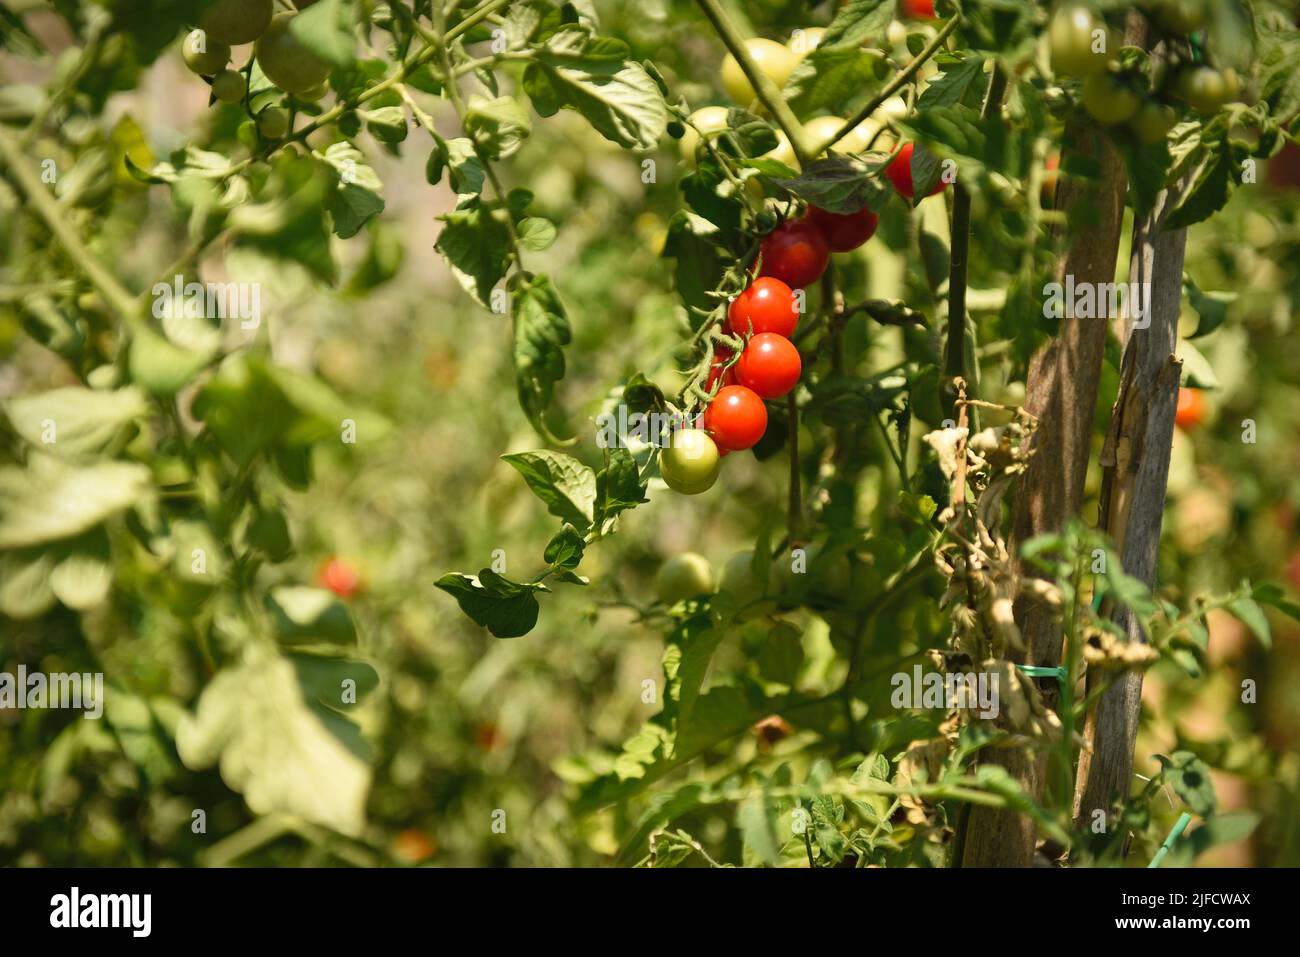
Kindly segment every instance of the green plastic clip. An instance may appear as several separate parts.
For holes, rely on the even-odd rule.
[[[1163,843],[1149,863],[1148,868],[1154,868],[1158,867],[1171,848],[1174,843],[1183,833],[1193,818],[1189,813],[1183,811]]]

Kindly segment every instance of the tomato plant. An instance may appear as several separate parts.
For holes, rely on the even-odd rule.
[[[0,863],[26,865],[754,865],[796,867],[1144,866],[1158,853],[1183,810],[1197,818],[1163,862],[1294,864],[1297,569],[1300,493],[1293,478],[1300,200],[1288,171],[1298,127],[1295,18],[1275,2],[997,3],[865,0],[836,4],[526,0],[64,1],[8,5],[0,26],[0,676],[35,670],[103,676],[104,714],[86,722],[69,707],[0,709]]]

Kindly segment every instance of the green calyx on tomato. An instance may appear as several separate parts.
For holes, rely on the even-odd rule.
[[[662,564],[656,574],[654,583],[656,598],[665,604],[672,605],[690,598],[711,594],[716,590],[713,568],[706,558],[694,552],[685,552],[672,557]]]
[[[318,57],[305,47],[289,29],[296,14],[282,13],[275,16],[256,44],[256,54],[258,62],[268,79],[282,90],[295,94],[304,94],[314,90],[327,80],[331,71],[330,64]]]
[[[1106,23],[1085,6],[1067,5],[1058,9],[1050,21],[1047,33],[1053,70],[1059,74],[1086,77],[1102,74],[1118,51],[1118,43]]]
[[[720,457],[718,447],[706,432],[699,429],[678,428],[673,430],[668,446],[661,451],[659,463],[661,476],[669,488],[682,494],[699,494],[712,487],[720,472]]]
[[[1083,107],[1093,117],[1104,124],[1113,124],[1125,122],[1134,117],[1142,103],[1139,95],[1118,76],[1109,72],[1089,77],[1084,81],[1082,95]]]
[[[793,333],[799,321],[798,302],[792,288],[780,279],[762,275],[732,301],[728,309],[728,328],[731,333],[738,336],[765,333],[773,333],[789,338]]]
[[[737,385],[723,387],[706,408],[703,418],[704,427],[718,447],[730,451],[738,451],[750,448],[763,438],[767,425],[767,409],[759,395],[747,387]]]

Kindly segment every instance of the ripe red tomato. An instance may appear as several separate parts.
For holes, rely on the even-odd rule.
[[[1189,430],[1201,424],[1205,420],[1206,408],[1204,396],[1199,389],[1191,388],[1180,388],[1178,395],[1175,419],[1176,425],[1185,430]]]
[[[933,0],[900,0],[900,11],[904,18],[917,20],[924,19],[933,19],[935,15]]]
[[[795,295],[789,286],[778,278],[760,277],[732,301],[728,310],[728,325],[731,332],[736,335],[770,332],[789,337],[797,326],[799,315]]]
[[[846,252],[861,246],[875,233],[878,223],[878,216],[866,208],[854,213],[840,214],[827,211],[814,206],[809,208],[808,219],[822,234],[829,248],[835,252]]]
[[[762,438],[767,426],[767,411],[762,399],[751,389],[741,386],[725,386],[716,396],[706,409],[703,418],[704,427],[719,447],[734,451],[750,448]]]
[[[751,338],[735,367],[737,380],[740,385],[751,390],[763,399],[774,399],[786,395],[798,382],[801,371],[801,359],[797,348],[787,338],[771,333],[762,333]]]
[[[322,566],[318,575],[318,583],[345,600],[351,598],[356,592],[360,585],[360,577],[356,569],[347,561],[337,557],[329,560]]]
[[[733,354],[729,349],[720,347],[715,350],[708,377],[704,387],[706,391],[711,391],[720,377],[724,386],[736,384],[736,366],[734,365],[724,370],[726,363],[730,361]]]
[[[805,220],[786,221],[764,239],[761,247],[762,261],[761,275],[779,279],[792,288],[803,288],[818,280],[826,269],[830,253],[825,240],[817,228]]]
[[[886,174],[899,194],[910,200],[914,197],[914,187],[912,175],[911,164],[914,148],[913,143],[905,143],[886,169]],[[934,195],[942,191],[947,185],[941,178],[935,184],[928,195]]]

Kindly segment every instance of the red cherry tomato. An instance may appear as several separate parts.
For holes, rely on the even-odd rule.
[[[318,575],[318,582],[326,588],[345,600],[351,598],[359,588],[360,582],[360,577],[356,569],[346,560],[339,558],[332,558],[322,566]]]
[[[933,19],[935,15],[933,0],[900,0],[901,12],[905,18],[917,20],[924,19]]]
[[[715,350],[713,359],[705,386],[705,391],[711,391],[720,377],[724,386],[736,384],[736,366],[734,365],[724,370],[724,366],[731,360],[732,352],[726,348],[720,347]]]
[[[1194,388],[1180,388],[1177,400],[1175,420],[1177,426],[1188,431],[1204,422],[1206,411],[1205,399],[1201,391]]]
[[[914,148],[913,143],[905,143],[886,169],[886,174],[899,194],[910,200],[914,197],[914,185],[912,175],[911,164]],[[927,195],[934,195],[942,191],[947,185],[941,178]]]
[[[767,411],[762,399],[751,389],[741,386],[725,386],[704,411],[703,423],[706,431],[710,433],[718,447],[733,451],[750,448],[762,438],[767,426]]]
[[[789,286],[778,278],[760,277],[732,301],[728,311],[728,327],[734,335],[748,335],[751,331],[756,334],[768,332],[789,337],[797,326],[799,315],[795,295]]]
[[[798,382],[801,371],[801,360],[798,350],[787,338],[771,333],[762,333],[751,338],[735,367],[739,384],[751,390],[763,399],[774,399],[786,395]]]
[[[861,246],[875,233],[878,223],[878,216],[866,208],[854,213],[838,214],[815,207],[810,207],[807,218],[821,233],[830,249],[835,252],[846,252]]]
[[[762,275],[779,279],[792,288],[803,288],[818,280],[825,270],[829,260],[829,249],[819,230],[806,220],[786,221],[764,239],[761,247],[762,259]]]

